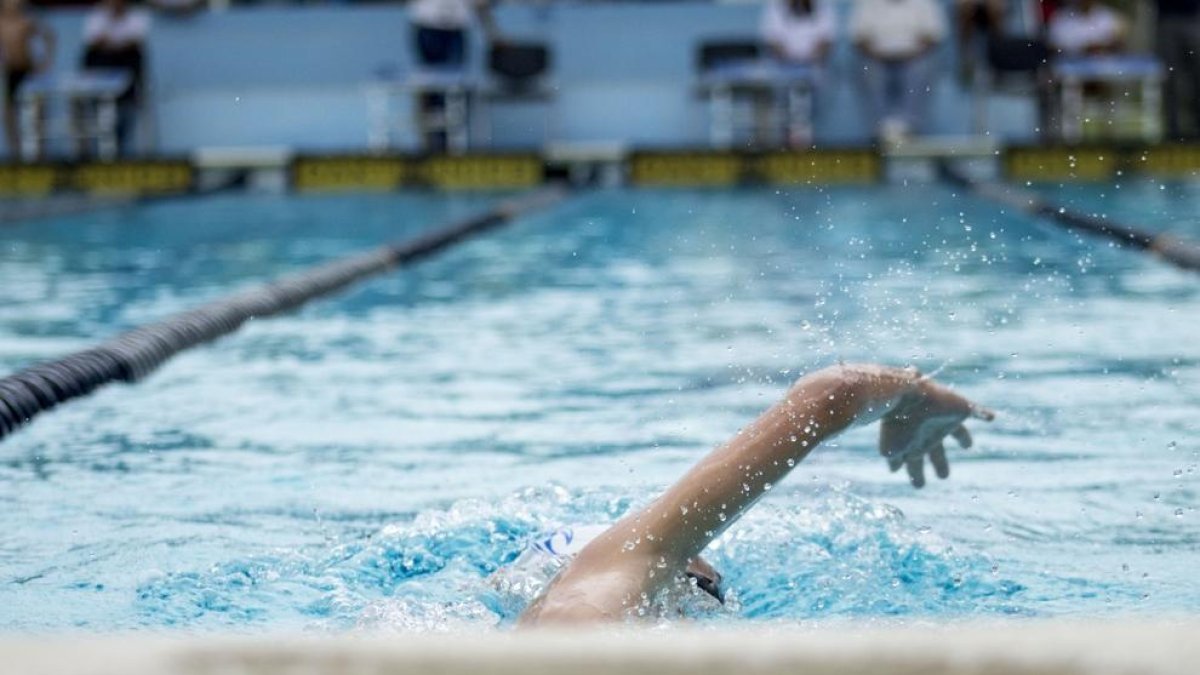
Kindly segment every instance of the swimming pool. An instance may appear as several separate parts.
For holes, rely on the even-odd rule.
[[[716,544],[710,556],[725,574],[736,601],[703,621],[922,622],[964,617],[1195,613],[1200,600],[1191,572],[1200,541],[1197,489],[1200,347],[1190,338],[1200,304],[1197,277],[1093,239],[1076,237],[937,185],[787,191],[605,191],[583,195],[441,256],[180,356],[140,385],[109,387],[47,415],[0,445],[0,500],[7,515],[0,537],[0,627],[9,630],[164,628],[235,631],[486,628],[512,620],[523,598],[495,590],[486,578],[540,531],[565,523],[606,522],[646,499],[774,400],[798,374],[840,359],[915,363],[1001,413],[993,425],[976,428],[976,449],[952,456],[953,477],[915,492],[874,453],[872,431],[857,430],[818,452]],[[174,202],[6,228],[0,256],[6,291],[0,300],[0,368],[64,353],[242,286],[477,211],[492,199],[402,194],[376,197],[230,197]],[[1129,186],[1058,193],[1092,209],[1140,213],[1148,203],[1160,228],[1194,225],[1194,187]]]

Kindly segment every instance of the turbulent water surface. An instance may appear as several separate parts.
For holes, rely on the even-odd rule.
[[[0,444],[0,628],[11,630],[170,628],[213,630],[481,629],[509,624],[550,572],[508,569],[532,537],[561,525],[607,523],[646,500],[769,404],[801,373],[844,359],[915,364],[999,411],[993,425],[975,425],[976,448],[952,455],[953,476],[916,492],[876,455],[872,430],[856,430],[817,452],[714,544],[709,556],[725,574],[732,598],[725,609],[696,611],[699,622],[936,621],[951,617],[1196,612],[1200,607],[1194,564],[1200,548],[1198,408],[1200,404],[1200,277],[1097,240],[1067,233],[934,185],[773,192],[610,191],[586,194],[441,256],[181,355],[138,386],[112,386],[55,410]],[[390,240],[485,207],[493,198],[402,195],[374,197],[236,197],[174,202],[0,228],[0,372],[81,348],[119,331],[285,272]],[[1130,185],[1046,190],[1055,199],[1154,229],[1196,236],[1200,191],[1193,186]]]

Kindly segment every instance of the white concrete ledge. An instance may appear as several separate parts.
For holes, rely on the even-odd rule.
[[[136,636],[0,639],[0,670],[7,675],[596,675],[768,675],[1194,675],[1200,672],[1200,622],[1193,619],[1156,623],[1073,623],[1042,621],[875,630],[782,628],[769,626],[722,631],[711,629],[604,629],[581,632],[504,632],[442,635],[222,638],[168,638]]]
[[[193,161],[199,169],[241,169],[286,168],[295,153],[288,146],[265,146],[202,147],[192,153]]]

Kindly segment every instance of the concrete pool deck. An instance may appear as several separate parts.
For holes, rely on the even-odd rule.
[[[849,627],[810,629],[764,625],[727,631],[650,628],[569,632],[501,632],[460,634],[322,637],[286,636],[247,637],[75,636],[0,639],[0,671],[8,675],[440,675],[598,675],[607,673],[670,675],[766,674],[845,675],[1193,675],[1200,672],[1200,620],[1183,619],[1175,621],[1086,623],[1045,620],[857,630]]]

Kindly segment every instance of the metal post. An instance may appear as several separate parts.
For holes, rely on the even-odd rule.
[[[20,132],[21,147],[9,150],[26,161],[34,160],[40,156],[40,150],[44,142],[44,126],[41,122],[42,99],[40,94],[18,94],[18,128]]]
[[[1077,77],[1067,76],[1061,83],[1061,94],[1062,106],[1060,124],[1060,132],[1063,139],[1070,142],[1077,142],[1082,136],[1083,92],[1082,82]]]
[[[368,118],[368,146],[371,150],[379,152],[387,149],[391,146],[390,93],[388,85],[383,83],[369,84],[366,91]]]
[[[119,151],[117,134],[118,116],[116,99],[106,95],[99,100],[97,106],[95,134],[96,138],[98,155],[103,159],[112,159],[116,157]]]
[[[1141,78],[1142,93],[1141,110],[1141,126],[1142,136],[1145,140],[1156,141],[1162,137],[1162,77],[1156,74]]]
[[[445,89],[445,130],[448,148],[455,152],[461,153],[467,151],[469,142],[467,92],[465,87],[457,85]]]
[[[717,84],[710,89],[710,140],[713,146],[719,148],[727,148],[732,146],[733,140],[734,111],[732,91],[727,84]]]

